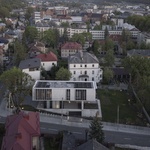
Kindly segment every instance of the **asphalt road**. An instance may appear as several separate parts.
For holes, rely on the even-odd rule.
[[[128,133],[112,131],[104,131],[105,137],[105,142],[113,143],[118,144],[128,144],[133,145],[146,147],[150,147],[150,135],[138,134]],[[85,140],[86,138],[86,128],[72,127],[63,125],[59,125],[46,123],[40,123],[41,129],[41,133],[46,134],[56,134],[60,131],[66,130],[72,133],[76,138],[77,139]]]

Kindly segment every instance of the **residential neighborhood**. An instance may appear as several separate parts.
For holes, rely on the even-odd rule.
[[[64,0],[52,1],[39,0],[7,1],[0,0],[0,98],[0,146],[2,150],[48,150],[52,149],[57,150],[108,150],[143,150],[150,149],[150,90],[150,2],[147,0],[135,0],[132,2],[128,0],[119,1],[115,0],[111,1],[107,0],[66,1]]]

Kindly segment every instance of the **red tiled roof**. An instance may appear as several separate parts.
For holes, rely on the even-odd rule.
[[[113,35],[113,34],[109,36],[113,41],[120,41],[122,36],[123,35]]]
[[[67,42],[63,45],[62,45],[61,49],[77,49],[81,50],[82,49],[82,45],[76,42]]]
[[[35,57],[41,59],[41,61],[57,61],[57,56],[52,52],[50,52],[46,54],[40,54]]]
[[[5,126],[6,130],[6,133],[3,139],[2,147],[1,150],[13,150],[11,149],[18,150],[31,150],[32,148],[32,137],[35,136],[40,136],[40,132],[39,117],[39,113],[35,112],[30,112],[27,114],[23,112],[18,113],[20,114],[8,116],[6,122]]]

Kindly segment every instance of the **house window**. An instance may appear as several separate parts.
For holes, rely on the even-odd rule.
[[[43,62],[43,67],[45,65]]]
[[[76,74],[76,71],[74,71],[74,74]]]
[[[67,89],[66,92],[66,100],[70,100],[70,89]]]
[[[29,71],[34,71],[34,68],[29,68]]]
[[[82,71],[80,71],[80,74],[82,74]]]
[[[76,90],[75,93],[75,100],[86,100],[86,90]]]
[[[52,98],[52,90],[50,89],[36,89],[35,93],[36,95],[35,94],[36,100],[51,100]]]
[[[94,77],[92,77],[92,81],[94,81]]]
[[[76,67],[76,65],[73,66]]]
[[[92,74],[94,74],[94,70],[92,70]]]
[[[54,66],[54,63],[51,64]]]
[[[79,66],[82,67],[82,65]]]
[[[94,67],[94,64],[91,66]]]
[[[87,65],[84,66],[87,67]]]
[[[84,73],[86,76],[87,72],[87,71],[85,71]]]

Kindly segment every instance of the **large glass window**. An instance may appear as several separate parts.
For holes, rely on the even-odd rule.
[[[70,100],[70,89],[67,89],[66,92],[66,100]]]
[[[52,89],[36,89],[35,93],[36,91],[36,96],[35,94],[36,98],[34,99],[39,100],[51,100],[52,98]]]
[[[75,100],[86,100],[86,90],[76,90],[75,95]]]

